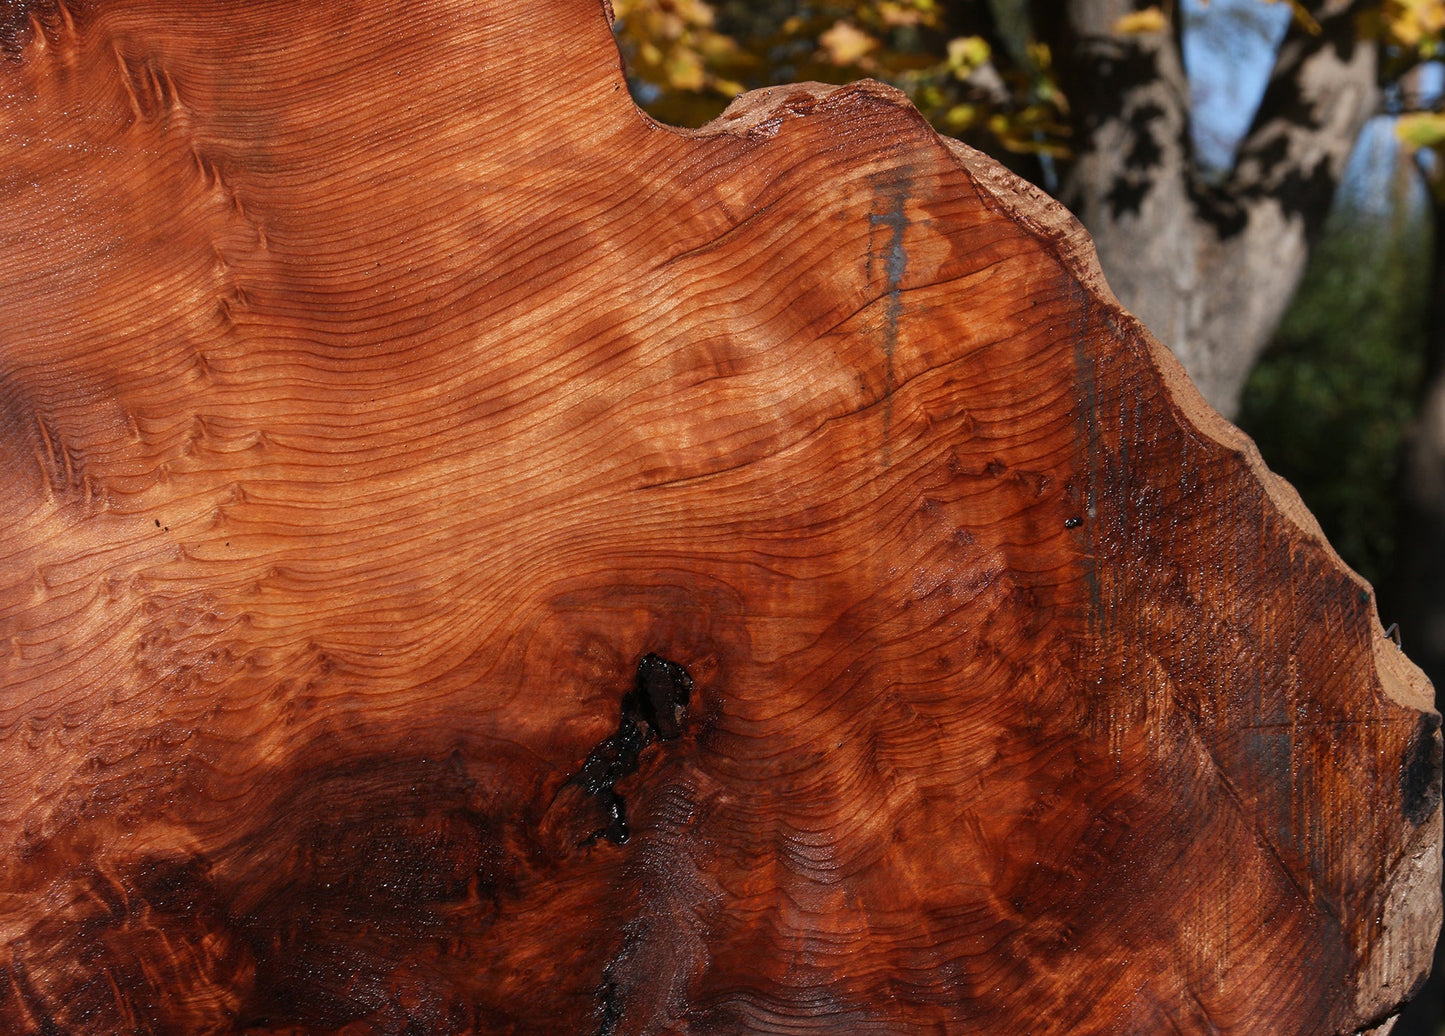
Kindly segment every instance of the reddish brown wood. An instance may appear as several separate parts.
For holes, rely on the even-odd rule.
[[[10,0],[0,90],[0,658],[0,1030],[9,1033],[1344,1033],[1384,1023],[1422,973],[1439,919],[1439,734],[1422,678],[1380,630],[1369,590],[1340,564],[1291,490],[1265,471],[1250,443],[1204,407],[1166,352],[1111,299],[1076,223],[983,157],[937,138],[897,94],[875,84],[756,93],[698,134],[658,127],[632,106],[596,0],[418,0],[408,3],[127,0],[68,6]]]

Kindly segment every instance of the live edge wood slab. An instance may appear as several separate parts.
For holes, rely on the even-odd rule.
[[[702,132],[661,128],[634,108],[597,0],[357,2],[6,2],[0,89],[0,1029],[8,1034],[916,1033],[1083,1034],[1381,1032],[1423,973],[1439,922],[1440,740],[1425,681],[1380,629],[1371,597],[1243,436],[1207,410],[1168,355],[1108,294],[1084,234],[1061,209],[978,154],[937,137],[899,95],[878,85],[788,87],[746,97]]]

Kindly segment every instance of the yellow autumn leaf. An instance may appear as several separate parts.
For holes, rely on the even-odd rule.
[[[691,25],[710,28],[714,25],[716,15],[712,5],[702,0],[673,0],[680,15]]]
[[[981,36],[957,37],[947,44],[948,66],[958,78],[965,78],[988,61],[991,55],[990,46]]]
[[[1116,20],[1112,27],[1113,33],[1123,35],[1136,35],[1164,31],[1167,26],[1166,18],[1160,7],[1153,6],[1148,8],[1125,15]]]
[[[876,4],[873,14],[879,24],[890,27],[901,27],[934,26],[937,22],[937,6],[927,0],[882,0]]]
[[[1445,145],[1445,113],[1427,112],[1417,112],[1403,115],[1396,120],[1396,134],[1403,143],[1415,148],[1433,148]]]
[[[848,22],[841,20],[819,36],[819,42],[828,61],[838,66],[847,66],[857,64],[879,45],[875,38]]]
[[[951,107],[944,113],[943,119],[949,130],[953,132],[959,132],[971,127],[977,122],[979,115],[979,109],[973,104],[959,104]]]
[[[707,79],[706,72],[700,55],[693,51],[675,47],[664,66],[664,71],[668,85],[676,89],[696,91],[703,88]]]
[[[710,67],[739,59],[742,52],[736,40],[729,36],[713,32],[702,34],[697,44],[697,50]]]
[[[1407,47],[1414,48],[1439,37],[1445,30],[1445,0],[1387,0],[1380,13],[1392,37]]]

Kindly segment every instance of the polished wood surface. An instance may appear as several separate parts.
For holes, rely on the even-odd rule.
[[[974,152],[940,140],[898,94],[875,84],[754,93],[696,134],[656,126],[631,101],[597,0],[9,2],[0,18],[0,935],[0,1031],[19,1034],[904,1033],[1346,1033],[1383,1023],[1425,969],[1439,918],[1440,740],[1425,681],[1381,630],[1368,588],[1342,566],[1290,489],[1265,471],[1249,441],[1206,409],[1169,356],[1108,294],[1082,230],[1058,207]]]

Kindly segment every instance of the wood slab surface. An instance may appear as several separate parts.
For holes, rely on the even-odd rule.
[[[4,0],[0,24],[0,1032],[18,1034],[935,1034],[1328,1034],[1383,1030],[1425,971],[1440,919],[1440,726],[1424,679],[1380,628],[1370,590],[1331,552],[1305,508],[1107,290],[1084,232],[1061,208],[981,155],[937,136],[897,92],[877,84],[783,87],[748,95],[700,132],[661,127],[634,107],[599,0]]]

